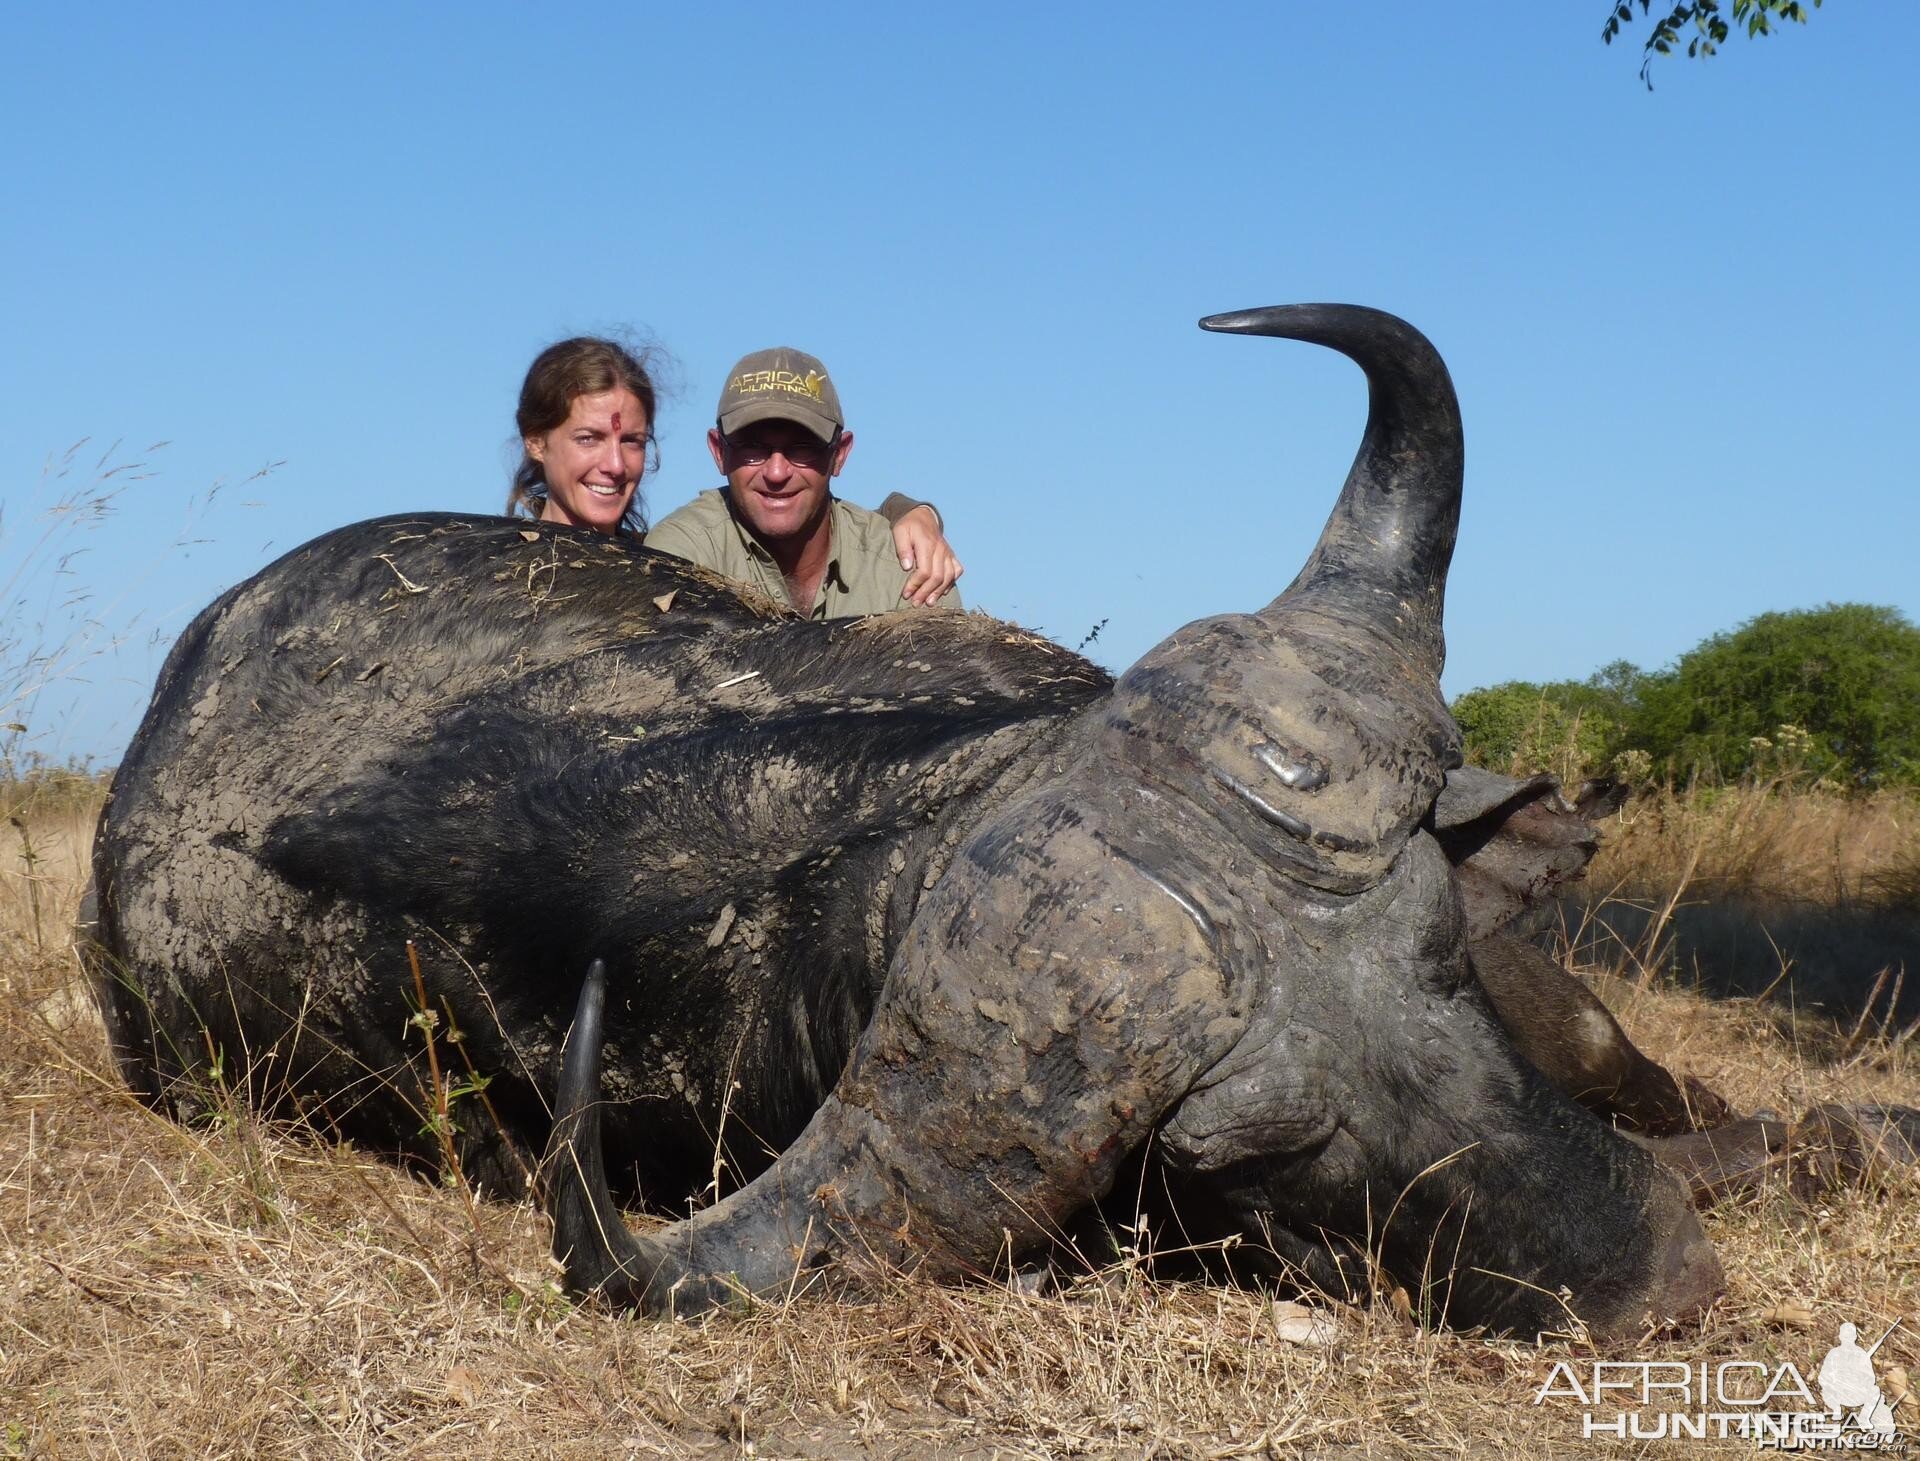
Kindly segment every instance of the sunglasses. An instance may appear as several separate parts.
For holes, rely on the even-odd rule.
[[[816,471],[827,471],[841,439],[837,432],[832,441],[823,443],[811,438],[772,445],[748,436],[722,439],[726,451],[733,460],[744,466],[760,465],[776,454],[783,455],[793,466]]]

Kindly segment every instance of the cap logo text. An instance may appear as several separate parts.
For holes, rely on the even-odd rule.
[[[741,373],[731,380],[728,388],[731,393],[743,395],[774,392],[805,396],[818,403],[823,400],[823,387],[826,381],[825,375],[810,370],[804,375],[784,370],[761,370]]]

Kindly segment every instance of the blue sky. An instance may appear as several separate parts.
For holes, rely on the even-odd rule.
[[[1910,78],[1920,7],[1831,3],[1782,35],[1637,79],[1639,43],[1600,45],[1601,3],[1527,9],[1433,5],[601,7],[33,7],[0,18],[10,75],[0,106],[8,221],[0,233],[0,582],[27,595],[7,634],[94,645],[34,701],[12,705],[46,753],[114,760],[142,711],[164,644],[219,590],[324,529],[391,510],[499,508],[520,374],[542,344],[577,331],[634,328],[670,351],[679,388],[661,412],[662,471],[645,488],[655,517],[715,481],[702,439],[725,366],[751,348],[790,342],[826,359],[858,436],[844,495],[871,505],[895,488],[939,503],[967,566],[967,601],[1074,643],[1104,619],[1093,654],[1121,668],[1187,619],[1263,604],[1298,568],[1345,472],[1365,417],[1362,378],[1340,357],[1296,343],[1203,336],[1199,315],[1293,300],[1347,300],[1396,311],[1430,334],[1452,366],[1468,427],[1468,494],[1448,605],[1449,692],[1504,679],[1577,677],[1618,656],[1654,667],[1757,612],[1845,599],[1893,604],[1920,618],[1920,508],[1905,431],[1916,392],[1916,119]],[[96,527],[39,517],[116,440],[116,462],[148,464]],[[48,472],[83,437],[64,481]],[[87,548],[56,578],[53,553]]]

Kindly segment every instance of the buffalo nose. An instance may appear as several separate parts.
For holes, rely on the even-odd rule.
[[[1691,1324],[1725,1291],[1725,1274],[1695,1215],[1689,1210],[1684,1215],[1684,1223],[1670,1236],[1662,1260],[1651,1307],[1657,1315]]]
[[[1725,1289],[1725,1274],[1678,1179],[1660,1170],[1647,1205],[1647,1224],[1653,1243],[1647,1285],[1641,1296],[1608,1306],[1609,1312],[1586,1316],[1597,1338],[1616,1339],[1639,1337],[1649,1322],[1657,1325],[1671,1321],[1693,1326]]]

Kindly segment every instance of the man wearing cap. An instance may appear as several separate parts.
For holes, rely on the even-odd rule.
[[[819,359],[784,346],[747,355],[729,372],[708,442],[715,462],[728,480],[724,488],[707,490],[651,528],[645,543],[739,581],[816,618],[850,617],[940,600],[942,607],[959,608],[959,594],[950,587],[963,570],[939,530],[938,513],[894,493],[877,513],[847,503],[830,492],[853,447],[833,382]],[[891,525],[921,513],[931,519],[911,569],[902,562]]]

